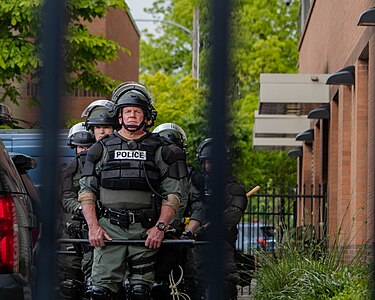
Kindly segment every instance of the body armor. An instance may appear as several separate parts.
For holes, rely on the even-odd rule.
[[[160,172],[155,163],[155,155],[156,151],[162,144],[160,140],[152,137],[144,138],[139,141],[127,141],[120,136],[116,131],[114,134],[102,139],[101,142],[108,151],[108,159],[101,172],[101,186],[107,189],[117,190],[122,189],[129,190],[148,191],[152,191],[147,181],[149,181],[150,185],[155,189],[159,186],[161,177]]]

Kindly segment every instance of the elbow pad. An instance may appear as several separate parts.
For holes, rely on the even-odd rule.
[[[229,185],[228,190],[229,194],[231,198],[230,205],[237,207],[243,212],[245,211],[247,206],[247,202],[246,191],[244,187],[237,183],[233,183]]]
[[[164,162],[168,165],[168,171],[166,175],[168,177],[175,179],[180,179],[185,177],[189,174],[188,173],[184,151],[176,145],[174,144],[163,145],[161,152],[162,158]]]

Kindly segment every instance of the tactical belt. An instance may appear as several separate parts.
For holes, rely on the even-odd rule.
[[[125,229],[129,229],[130,224],[141,223],[143,222],[145,218],[144,213],[143,211],[138,211],[122,209],[118,209],[104,208],[102,211],[102,217],[107,218],[110,220],[111,224],[113,224],[121,227]]]

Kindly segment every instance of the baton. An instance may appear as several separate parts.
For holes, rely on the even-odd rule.
[[[114,239],[112,240],[104,240],[104,243],[110,245],[125,245],[140,244],[144,244],[146,240],[138,239],[129,240],[127,239]],[[166,244],[171,245],[171,244],[184,245],[192,245],[192,246],[200,244],[205,244],[210,242],[206,241],[186,240],[171,239],[167,239],[162,241],[162,244]],[[75,243],[90,244],[89,240],[87,239],[58,239],[57,242],[61,244],[71,243]]]
[[[246,197],[250,197],[252,195],[260,189],[260,186],[259,185],[253,188],[253,189],[246,193]]]

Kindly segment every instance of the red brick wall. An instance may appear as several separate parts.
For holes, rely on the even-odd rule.
[[[105,18],[101,19],[94,19],[92,23],[85,23],[88,27],[91,33],[96,34],[102,34],[106,37],[116,41],[130,52],[120,52],[118,59],[112,62],[107,62],[98,64],[98,69],[113,79],[120,81],[138,81],[139,75],[139,43],[140,37],[139,32],[128,13],[118,10],[111,9]],[[79,97],[67,97],[64,99],[63,120],[72,119],[78,119],[84,108],[94,100],[107,98],[111,95],[104,95],[100,97],[85,96]],[[14,117],[33,122],[38,122],[39,116],[39,111],[38,107],[29,108],[28,103],[29,99],[24,92],[24,97],[19,106],[14,105],[8,102],[5,103],[11,107]],[[25,91],[25,87],[20,87],[21,91]]]
[[[355,59],[351,59],[353,51],[357,51],[356,58],[358,57],[368,40],[368,31],[374,32],[373,29],[357,26],[358,19],[362,12],[373,5],[373,1],[365,0],[358,0],[354,1],[350,0],[315,0],[312,13],[303,37],[300,42],[300,50],[299,69],[300,73],[332,73],[345,66],[348,62],[353,64]]]
[[[374,169],[375,141],[375,103],[375,61],[374,27],[367,27],[357,26],[360,14],[373,5],[372,1],[359,0],[355,1],[347,0],[315,0],[310,17],[300,42],[299,73],[333,73],[346,66],[355,65],[355,84],[351,86],[336,85],[330,87],[330,101],[331,117],[329,122],[328,139],[328,171],[327,186],[328,208],[328,232],[332,242],[336,234],[341,229],[341,239],[350,244],[348,248],[355,249],[374,234],[373,222],[374,204],[374,185],[375,173]],[[303,156],[303,168],[302,173],[304,178],[308,178],[307,173],[311,172],[315,185],[320,180],[319,173],[323,169],[318,167],[323,155],[321,140],[314,140],[312,155]],[[311,124],[316,132],[316,138],[319,133],[318,124]],[[337,101],[333,101],[334,95],[338,95]]]
[[[99,35],[104,33],[105,37],[116,41],[123,47],[127,49],[125,53],[120,50],[118,59],[111,62],[99,63],[98,67],[103,73],[112,78],[121,82],[128,81],[138,81],[139,75],[139,44],[140,36],[138,30],[133,23],[129,14],[123,11],[111,9],[105,18],[101,19],[95,19],[92,23],[88,23],[87,25],[91,33]],[[75,118],[80,118],[80,114],[87,105],[93,101],[99,99],[107,99],[111,96],[109,95],[101,97],[67,97],[65,100],[65,108],[64,119]]]
[[[332,122],[338,122],[338,154],[338,166],[337,207],[338,227],[336,231],[340,229],[342,236],[346,238],[348,233],[350,232],[350,220],[349,207],[352,189],[351,184],[351,112],[352,92],[350,87],[343,86],[339,89],[338,112],[338,120],[332,120]],[[328,206],[330,204],[328,198]]]
[[[375,233],[374,230],[374,202],[375,196],[374,192],[375,172],[375,79],[375,60],[370,58],[368,66],[368,100],[369,98],[368,105],[368,182],[367,189],[368,193],[367,198],[367,209],[368,231],[367,239],[373,242]],[[375,40],[372,38],[369,43],[369,57],[374,59],[375,55]]]
[[[338,120],[338,101],[332,100],[330,106],[330,112],[331,118],[329,128],[328,155],[328,173],[327,188],[328,210],[328,236],[334,237],[336,233],[340,223],[338,219],[338,188],[339,184],[338,179],[339,166],[338,153],[338,142],[339,138],[338,131],[339,133]],[[330,242],[331,244],[335,241],[331,238]]]
[[[351,157],[351,183],[350,185],[352,189],[351,193],[350,214],[351,218],[353,221],[353,227],[351,239],[355,245],[359,245],[363,243],[367,234],[366,230],[367,214],[367,168],[368,162],[367,158],[368,134],[368,104],[368,66],[367,61],[358,61],[355,66],[356,68],[356,79],[355,92],[352,101],[352,121],[351,138],[352,142]]]

